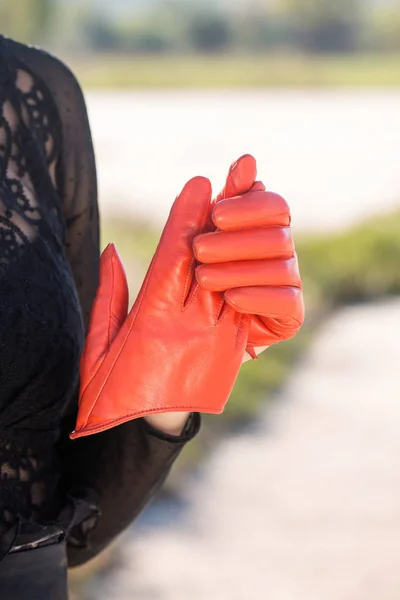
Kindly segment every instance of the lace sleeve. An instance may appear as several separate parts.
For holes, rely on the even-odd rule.
[[[63,202],[66,225],[66,251],[72,270],[82,310],[86,332],[91,308],[95,296],[98,283],[99,257],[99,216],[97,198],[97,188],[95,162],[92,142],[85,105],[78,85],[74,79],[71,87],[59,90],[64,99],[60,107],[62,124],[64,128],[62,162],[59,172],[62,178]]]
[[[85,331],[87,330],[91,307],[95,296],[98,283],[99,257],[99,215],[97,199],[97,186],[94,153],[86,109],[82,93],[75,79],[70,75],[68,82],[60,81],[57,90],[61,120],[63,125],[63,147],[60,167],[58,171],[62,191],[66,228],[66,250],[73,274],[82,309]]]
[[[71,266],[82,310],[85,328],[87,330],[91,307],[95,296],[98,283],[99,257],[99,215],[97,197],[97,184],[94,152],[85,102],[81,89],[74,75],[62,62],[42,50],[10,41],[13,45],[15,51],[43,81],[53,97],[60,119],[61,133],[61,148],[56,170],[57,187],[62,200],[62,204],[65,221],[65,243],[67,256]]]

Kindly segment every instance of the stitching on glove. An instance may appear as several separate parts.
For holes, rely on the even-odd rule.
[[[196,258],[195,260],[194,256],[190,264],[185,283],[184,292],[182,299],[181,306],[181,310],[183,313],[192,302],[196,293],[198,286],[197,281],[191,293],[190,292],[191,283],[193,282],[193,276],[195,272],[194,266],[196,262]]]
[[[186,277],[185,282],[181,304],[182,309],[183,309],[185,305],[185,300],[186,302],[188,294],[190,291],[190,282],[192,271],[192,267],[194,263],[194,258],[192,258],[191,262],[190,260],[188,271]]]
[[[108,350],[110,346],[111,334],[111,322],[112,310],[111,310],[113,298],[114,291],[115,277],[115,270],[113,257],[112,256],[111,264],[112,282],[111,289],[111,293],[109,298],[108,315],[109,315],[108,322],[108,334],[107,338],[108,338],[107,348]]]
[[[214,321],[214,326],[216,326],[221,322],[223,318],[225,313],[224,309],[224,305],[226,305],[224,297],[222,296],[219,304],[216,311]],[[210,292],[208,293],[212,293],[214,292]]]
[[[240,314],[239,324],[238,326],[236,338],[235,343],[235,348],[238,344],[243,330],[243,322],[244,318],[243,314]]]
[[[192,260],[190,264],[186,279],[184,291],[184,295],[182,299],[181,307],[182,313],[186,310],[193,301],[196,295],[199,285],[196,279],[195,268],[192,267],[198,262],[194,248],[194,239],[198,236],[195,234],[191,240],[191,249],[193,256]],[[203,216],[200,230],[203,230],[207,222],[210,210],[210,203],[207,207]],[[195,278],[196,284],[193,289],[191,294],[189,296],[191,284]]]
[[[215,409],[211,411],[209,407],[202,408],[197,405],[190,406],[184,405],[186,406],[172,406],[165,410],[160,411],[160,408],[148,409],[144,411],[133,412],[112,420],[102,425],[87,427],[85,426],[78,430],[75,430],[73,433],[82,437],[101,432],[131,420],[146,416],[153,413],[159,413],[171,411],[184,411],[217,414],[221,414],[223,410],[222,408],[218,413]]]
[[[117,319],[112,315],[111,314],[110,320],[114,321],[114,323],[118,326],[122,326],[123,322],[124,321],[120,321]],[[109,345],[108,347],[110,347],[110,342]]]

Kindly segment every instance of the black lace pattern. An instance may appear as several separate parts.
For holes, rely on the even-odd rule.
[[[65,254],[65,221],[62,215],[62,199],[57,180],[57,167],[61,159],[61,127],[54,102],[44,83],[1,40],[0,45],[0,283],[2,291],[0,297],[0,387],[2,391],[0,399],[0,532],[10,526],[18,516],[34,520],[51,518],[56,507],[57,470],[55,466],[56,457],[52,447],[59,434],[61,416],[76,385],[83,337],[82,315],[70,267]]]

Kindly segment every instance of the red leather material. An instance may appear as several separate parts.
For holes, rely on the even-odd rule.
[[[242,229],[263,226],[286,226],[290,225],[290,210],[285,200],[280,196],[272,192],[258,191],[250,191],[244,195],[219,201],[214,207],[212,213],[212,218],[215,225],[218,229],[225,231],[235,230],[239,227]]]
[[[88,381],[94,377],[100,365],[103,356],[108,350],[126,317],[128,310],[128,287],[125,272],[114,244],[109,244],[100,256],[99,285],[92,309],[88,336],[81,356],[80,367],[81,380]]]
[[[275,258],[280,256],[289,257],[294,254],[294,248],[290,228],[288,227],[277,227],[256,227],[252,229],[239,229],[236,231],[207,233],[199,236],[194,240],[193,248],[196,259],[202,263],[221,263],[239,260],[250,260],[268,258]]]
[[[188,182],[175,202],[136,302],[127,315],[128,294],[125,274],[115,247],[110,244],[101,256],[99,289],[92,310],[89,330],[81,362],[81,386],[77,424],[71,439],[106,430],[129,420],[154,413],[177,411],[222,412],[238,373],[245,349],[255,358],[254,347],[269,345],[293,337],[303,322],[304,312],[300,277],[290,229],[290,214],[287,204],[279,195],[266,192],[263,184],[256,180],[256,162],[247,154],[230,168],[225,189],[211,202],[211,184],[206,178],[197,177]]]
[[[196,276],[197,280],[203,288],[212,291],[225,291],[231,288],[254,286],[286,286],[301,287],[301,282],[297,264],[297,259],[295,255],[287,259],[270,259],[238,261],[225,263],[199,265],[196,269]]]
[[[212,202],[214,204],[218,203],[221,199],[231,198],[240,194],[244,194],[252,189],[256,189],[255,184],[257,173],[257,167],[256,162],[253,156],[248,154],[242,156],[230,166],[225,185],[221,191]],[[261,188],[265,189],[261,182],[256,182],[260,184]]]
[[[101,295],[93,307],[84,361],[94,362],[95,367],[82,365],[80,402],[76,430],[71,434],[72,438],[99,432],[134,418],[156,412],[183,411],[222,412],[239,370],[246,344],[250,317],[242,315],[225,304],[222,294],[203,290],[195,281],[192,244],[194,236],[202,230],[210,209],[211,187],[208,180],[198,177],[189,182],[175,202],[155,255],[137,300],[112,342],[108,343],[109,338],[101,333],[101,323],[105,329],[110,325],[110,312],[105,301],[107,295],[106,288],[113,288],[112,295],[120,295],[119,284],[124,294],[125,283],[120,280],[121,266],[113,271],[119,275],[113,279],[109,274],[110,266],[120,262],[112,245],[102,257],[101,269],[105,271],[99,290]],[[122,303],[111,303],[118,307],[117,319],[123,314]]]
[[[238,311],[251,316],[249,335],[246,350],[252,357],[256,355],[254,348],[266,346],[294,337],[304,319],[304,308],[300,277],[290,225],[291,220],[290,210],[286,200],[276,193],[266,191],[263,183],[256,180],[255,158],[248,155],[239,160],[242,178],[248,184],[253,176],[254,180],[247,190],[237,184],[240,178],[231,178],[229,190],[233,197],[227,197],[226,193],[220,193],[212,209],[213,231],[197,236],[194,241],[194,252],[199,264],[196,270],[197,280],[204,289],[224,292],[225,301]]]

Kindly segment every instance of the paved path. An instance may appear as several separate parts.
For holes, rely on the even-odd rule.
[[[263,416],[258,431],[233,438],[221,445],[209,463],[204,477],[186,491],[193,508],[182,525],[138,534],[135,541],[127,544],[125,564],[104,586],[104,598],[121,600],[400,600],[400,304],[398,300],[379,305],[345,309],[324,327],[309,354],[293,376],[276,408]]]

